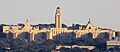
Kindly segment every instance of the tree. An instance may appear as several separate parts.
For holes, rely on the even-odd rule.
[[[104,33],[100,33],[97,37],[96,39],[95,37],[95,41],[96,45],[95,46],[100,49],[102,48],[102,50],[105,50],[106,48],[106,43],[108,39],[109,41],[109,33],[105,32]]]
[[[81,43],[82,41],[84,45],[88,45],[89,46],[90,45],[94,45],[94,39],[92,38],[93,36],[92,37],[93,34],[92,33],[88,33],[83,35],[82,35],[80,39],[81,39]]]
[[[73,48],[72,48],[71,52],[82,52],[82,49],[78,48],[79,47],[75,47]]]
[[[60,50],[60,52],[68,52],[69,51],[70,52],[72,50],[69,48],[61,47]]]

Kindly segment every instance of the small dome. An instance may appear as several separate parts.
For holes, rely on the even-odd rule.
[[[57,9],[60,9],[60,7],[57,7]]]

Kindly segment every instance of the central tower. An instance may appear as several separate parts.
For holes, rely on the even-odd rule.
[[[57,7],[55,15],[55,22],[56,28],[62,28],[62,16],[61,12],[60,7]]]

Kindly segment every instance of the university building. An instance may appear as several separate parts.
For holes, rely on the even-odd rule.
[[[23,26],[12,25],[11,27],[11,25],[3,26],[3,32],[6,33],[6,37],[8,38],[12,38],[11,37],[15,39],[15,38],[20,37],[22,37],[22,35],[26,37],[24,38],[27,38],[31,41],[36,39],[37,37],[39,40],[39,36],[41,36],[41,34],[44,38],[49,39],[53,39],[53,37],[59,34],[60,35],[61,34],[73,32],[77,35],[74,37],[78,38],[85,34],[90,33],[92,33],[94,35],[91,37],[96,38],[100,33],[105,32],[109,33],[109,35],[110,39],[115,36],[114,33],[114,31],[110,29],[104,29],[96,27],[90,22],[90,19],[87,24],[88,25],[81,25],[80,24],[79,29],[75,30],[77,29],[73,29],[69,30],[68,28],[63,28],[62,25],[62,14],[60,8],[61,7],[57,7],[55,15],[55,27],[45,28],[39,29],[39,26],[31,26],[31,25],[28,20],[26,21],[25,26],[21,27]],[[47,34],[45,35],[42,34]]]

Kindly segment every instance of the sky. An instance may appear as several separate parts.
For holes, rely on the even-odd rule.
[[[98,27],[107,28],[115,30],[120,30],[120,0],[0,0],[0,24],[12,24],[25,23],[26,19],[28,19],[30,23],[34,25],[35,24],[45,24],[56,23],[53,21],[55,21],[54,19],[55,15],[55,11],[58,6],[60,7],[62,12],[63,18],[63,23],[69,26],[71,26],[73,24],[77,24],[86,25],[89,19],[90,19],[93,24]]]

